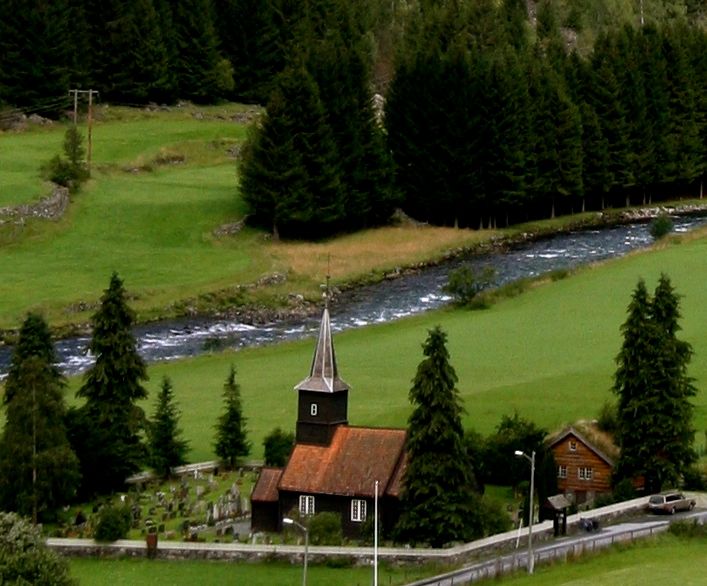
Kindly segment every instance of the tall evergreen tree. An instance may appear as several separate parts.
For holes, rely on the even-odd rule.
[[[272,94],[262,126],[251,132],[240,165],[240,192],[248,205],[253,223],[271,229],[275,237],[283,236],[316,238],[330,235],[342,226],[344,214],[344,200],[336,147],[316,85],[304,66],[287,68],[278,78],[277,88]]]
[[[189,442],[181,437],[182,431],[178,426],[180,413],[174,402],[172,383],[168,377],[164,377],[161,386],[158,396],[154,414],[148,425],[148,462],[157,473],[164,477],[168,476],[172,467],[178,466],[186,463],[189,446]]]
[[[179,94],[179,98],[192,100],[199,103],[210,103],[218,100],[233,90],[233,73],[230,63],[219,53],[219,42],[213,20],[214,16],[210,0],[183,0],[172,4],[172,22],[174,29],[174,38],[177,50],[176,61],[173,65],[176,73]]]
[[[232,365],[224,387],[224,411],[219,418],[216,429],[215,453],[232,468],[236,465],[239,459],[247,456],[250,452],[250,443],[247,439],[246,420],[243,415],[240,392],[240,386],[236,381],[236,370]]]
[[[83,383],[76,395],[86,402],[72,417],[72,439],[81,463],[84,481],[82,488],[86,494],[104,493],[120,488],[128,476],[138,471],[145,461],[146,450],[141,437],[145,424],[144,412],[136,402],[147,397],[147,392],[141,383],[148,379],[145,362],[138,353],[136,340],[131,329],[135,319],[134,313],[128,305],[122,280],[113,272],[108,288],[101,299],[101,306],[92,317],[93,334],[88,349],[95,358],[95,364],[86,372]]]
[[[617,359],[617,368],[613,390],[618,396],[618,443],[621,450],[615,480],[644,477],[647,492],[659,491],[663,485],[677,482],[680,476],[697,458],[692,446],[694,432],[692,425],[693,407],[689,400],[697,392],[686,369],[693,352],[689,344],[676,338],[679,317],[678,300],[667,277],[663,274],[651,300],[642,280],[638,283],[628,310],[628,317],[622,328],[624,341]]]
[[[69,102],[67,94],[72,53],[68,4],[66,0],[58,0],[54,2],[15,0],[0,0],[0,101],[45,115],[52,115],[60,112]]]
[[[17,344],[14,349],[5,386],[4,405],[6,409],[5,425],[0,442],[0,507],[30,516],[35,520],[52,520],[55,511],[74,497],[80,480],[79,463],[68,441],[64,418],[66,410],[64,400],[65,380],[56,365],[56,358],[48,327],[44,319],[36,314],[29,314],[22,325]]]
[[[404,476],[400,502],[401,515],[395,530],[397,541],[430,543],[435,548],[452,541],[467,541],[483,533],[479,515],[479,500],[473,489],[475,484],[469,468],[461,419],[463,409],[456,386],[457,376],[449,361],[449,355],[446,346],[446,334],[437,326],[431,330],[423,346],[424,359],[418,366],[410,393],[413,410],[408,421],[407,453],[408,461]]]

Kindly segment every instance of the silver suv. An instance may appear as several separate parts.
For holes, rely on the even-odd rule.
[[[673,491],[650,496],[647,507],[649,511],[656,513],[662,513],[673,514],[678,511],[692,510],[696,504],[695,500],[685,497],[682,493]]]

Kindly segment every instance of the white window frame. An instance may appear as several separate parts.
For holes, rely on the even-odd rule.
[[[574,452],[577,451],[577,441],[573,440],[570,440],[569,443],[569,450]]]
[[[316,403],[311,403],[310,406],[310,416],[315,417],[318,415],[318,404]]]
[[[351,522],[364,522],[366,518],[367,512],[367,502],[363,499],[351,499]]]
[[[299,511],[302,516],[310,516],[315,514],[315,497],[311,495],[299,495]]]
[[[567,478],[567,474],[568,470],[567,469],[567,465],[559,465],[558,470],[558,478],[562,478],[563,479]]]
[[[593,476],[593,467],[578,467],[578,478],[581,480],[588,480],[586,481],[592,480]]]

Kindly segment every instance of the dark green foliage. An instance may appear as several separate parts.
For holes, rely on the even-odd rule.
[[[240,192],[249,207],[251,222],[271,230],[276,238],[280,236],[316,238],[331,234],[341,227],[344,210],[344,198],[335,142],[315,83],[304,67],[286,69],[278,78],[276,90],[272,94],[262,126],[251,133],[245,146],[240,167]]]
[[[483,535],[494,535],[508,531],[512,529],[512,520],[502,503],[498,501],[489,499],[483,499],[480,504],[480,513],[483,530]]]
[[[148,462],[157,473],[164,477],[168,476],[172,467],[187,463],[188,441],[181,437],[182,431],[178,426],[180,413],[174,402],[171,380],[166,376],[162,382],[156,405],[155,413],[148,426],[148,447],[149,457]]]
[[[53,117],[69,103],[67,92],[70,78],[69,66],[72,50],[70,11],[66,0],[58,0],[50,2],[35,0],[0,0],[0,101]]]
[[[4,404],[6,409],[4,430],[0,442],[0,507],[47,521],[53,519],[58,508],[69,502],[75,496],[80,480],[78,459],[69,445],[64,419],[66,410],[64,399],[65,380],[55,363],[56,359],[48,327],[44,319],[36,314],[29,314],[23,323],[17,344],[14,349],[5,386]]]
[[[597,417],[597,425],[599,429],[613,435],[618,430],[618,425],[617,406],[612,402],[607,400],[602,406]]]
[[[454,297],[456,303],[460,305],[470,305],[480,293],[492,285],[494,281],[496,272],[494,268],[490,266],[485,267],[482,271],[476,271],[468,265],[463,265],[449,273],[448,282],[443,288],[444,292],[448,293]]]
[[[110,542],[126,538],[131,526],[131,513],[129,508],[124,505],[106,505],[100,509],[94,535],[95,540],[99,542]]]
[[[67,188],[72,192],[76,192],[89,177],[89,173],[84,161],[85,153],[82,136],[75,125],[71,125],[66,131],[64,141],[64,153],[66,158],[57,155],[42,167],[42,176],[46,179]]]
[[[484,459],[484,480],[488,483],[509,486],[516,486],[520,483],[529,479],[528,462],[523,458],[518,458],[514,456],[516,450],[522,451],[530,456],[532,451],[536,451],[536,466],[539,462],[545,450],[544,443],[547,431],[529,420],[522,417],[516,412],[511,416],[503,416],[494,434],[487,438]]]
[[[72,441],[81,462],[84,481],[82,488],[86,494],[105,493],[120,488],[128,476],[138,471],[145,462],[146,452],[141,435],[145,425],[144,411],[136,403],[148,396],[142,382],[148,379],[145,363],[138,353],[136,341],[131,329],[134,322],[134,313],[128,305],[123,281],[113,272],[109,286],[101,298],[101,306],[91,319],[93,334],[88,348],[97,361],[85,374],[83,383],[76,396],[85,400],[85,404],[72,414]]]
[[[0,512],[0,584],[11,586],[26,586],[32,584],[46,586],[72,586],[78,583],[70,577],[68,561],[47,547],[40,528],[32,526],[28,521],[13,513]]]
[[[343,541],[343,536],[341,520],[341,515],[334,512],[322,512],[314,515],[308,523],[309,537],[310,543],[314,545],[327,545],[332,546],[341,545]]]
[[[180,97],[202,103],[211,103],[228,94],[233,88],[233,73],[230,63],[219,53],[217,36],[213,20],[213,15],[210,0],[184,0],[176,3],[171,3],[172,11],[172,21],[176,51],[176,60],[174,67]]]
[[[696,491],[707,491],[707,473],[699,468],[698,465],[692,465],[683,472],[683,481],[682,485],[685,490]]]
[[[232,468],[236,466],[238,459],[247,456],[250,452],[250,444],[247,440],[246,420],[242,413],[242,408],[239,385],[236,381],[236,370],[232,365],[224,387],[224,411],[218,420],[216,438],[214,449],[219,458]]]
[[[663,214],[653,219],[650,224],[649,229],[650,233],[654,240],[659,240],[668,234],[673,231],[674,225],[669,216]]]
[[[642,280],[638,283],[628,308],[628,316],[621,328],[623,339],[622,347],[616,359],[617,365],[613,390],[618,395],[618,418],[619,422],[617,438],[621,453],[615,474],[615,481],[643,476],[647,492],[658,492],[665,484],[676,484],[681,475],[697,458],[692,446],[694,435],[692,416],[694,408],[689,399],[696,394],[696,388],[686,371],[693,351],[688,343],[677,338],[679,314],[679,302],[668,277],[662,275],[651,299]]]
[[[295,439],[293,432],[284,432],[279,426],[269,433],[263,440],[265,465],[267,466],[282,467],[286,464],[294,445]]]
[[[453,541],[468,541],[482,534],[483,530],[479,509],[480,498],[474,491],[474,481],[467,461],[461,417],[463,409],[456,386],[457,376],[449,361],[445,333],[438,327],[431,330],[423,346],[424,359],[418,366],[410,393],[413,410],[408,421],[408,437],[407,444],[408,464],[404,476],[400,502],[401,514],[395,530],[395,537],[397,542],[426,543],[438,547]]]
[[[668,531],[672,534],[684,538],[697,538],[704,539],[707,535],[707,524],[701,523],[696,519],[673,522],[669,524]]]

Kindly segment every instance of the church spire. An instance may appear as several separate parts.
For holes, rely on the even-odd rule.
[[[329,284],[329,274],[327,278],[324,295],[325,304],[322,316],[317,344],[310,371],[310,375],[294,388],[298,391],[314,391],[330,393],[349,390],[349,386],[339,377],[338,372],[332,336],[329,309],[329,299],[330,295]]]

